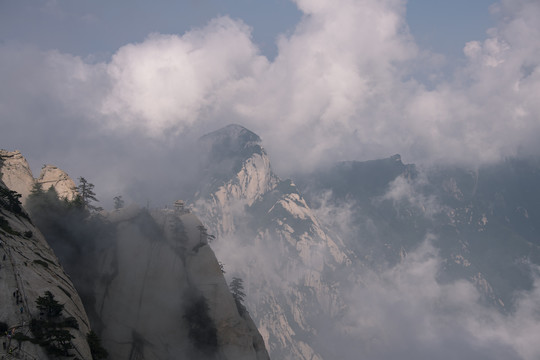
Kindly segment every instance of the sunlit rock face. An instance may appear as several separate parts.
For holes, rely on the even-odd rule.
[[[29,329],[30,319],[40,319],[41,315],[36,303],[37,297],[43,297],[46,291],[50,292],[59,303],[65,305],[62,314],[65,318],[72,317],[77,321],[79,329],[69,328],[74,349],[68,351],[71,355],[81,359],[91,359],[90,350],[86,341],[86,335],[90,329],[89,321],[81,300],[72,282],[60,264],[59,260],[49,246],[41,233],[32,223],[29,217],[23,210],[15,212],[6,208],[5,204],[0,202],[0,286],[0,321],[5,323],[15,333],[20,333],[33,336]],[[16,340],[2,337],[6,344],[6,349],[0,348],[1,357],[7,356],[10,347],[15,349],[9,358],[47,359],[50,355],[40,346],[29,341],[22,341],[20,349]],[[12,171],[26,173],[24,167],[20,168],[14,166],[6,171]],[[13,180],[16,174],[11,174],[6,177]],[[5,186],[0,180],[0,188],[5,190]],[[26,162],[20,159],[16,159],[21,164]],[[17,289],[20,295],[16,294]]]
[[[238,218],[236,214],[241,214],[246,206],[250,206],[264,194],[276,187],[281,180],[272,172],[269,159],[261,144],[261,139],[254,133],[238,125],[230,125],[218,131],[204,136],[199,140],[202,173],[201,180],[202,185],[197,195],[200,200],[197,204],[198,213],[203,214],[205,222],[217,236],[234,233]]]
[[[201,223],[192,213],[180,214],[172,210],[149,211],[136,207],[132,207],[108,213],[107,218],[114,226],[116,232],[114,243],[101,254],[97,267],[99,280],[96,284],[96,300],[95,309],[103,326],[101,332],[104,344],[114,359],[130,359],[136,356],[146,359],[174,359],[187,358],[210,359],[269,359],[262,339],[252,323],[241,316],[226,283],[217,260],[200,229]],[[208,308],[208,313],[217,334],[217,346],[197,346],[190,335],[191,324],[188,319],[189,307],[200,295],[205,297]]]
[[[78,193],[76,186],[73,180],[69,177],[67,173],[55,166],[51,165],[45,165],[41,170],[39,177],[36,180],[37,183],[41,184],[42,189],[46,191],[51,187],[55,189],[57,193],[59,198],[64,199],[71,201],[75,199]]]
[[[9,189],[15,191],[21,195],[21,202],[24,204],[35,182],[35,180],[33,176],[29,165],[27,161],[19,151],[14,151],[0,150],[0,178]]]
[[[283,359],[322,359],[321,349],[317,349],[317,328],[323,320],[328,319],[342,311],[344,306],[338,290],[339,285],[328,275],[339,269],[345,269],[352,263],[338,239],[333,239],[326,233],[292,181],[280,179],[271,169],[270,162],[258,136],[239,125],[230,125],[201,138],[201,153],[204,179],[202,187],[194,198],[194,210],[217,237],[212,245],[226,269],[233,276],[241,276],[246,282],[247,305],[266,342],[272,357]]]
[[[73,200],[77,194],[77,189],[75,183],[64,171],[53,165],[44,165],[37,180],[33,175],[29,165],[27,161],[19,151],[14,151],[0,150],[0,170],[1,178],[7,187],[21,195],[21,203],[24,205],[33,188],[36,183],[41,185],[42,189],[46,191],[50,188],[53,187],[61,199]]]

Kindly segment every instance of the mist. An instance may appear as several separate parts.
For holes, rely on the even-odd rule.
[[[314,318],[299,318],[299,324],[317,329],[316,343],[310,343],[324,358],[333,359],[445,359],[513,359],[532,360],[540,356],[540,351],[534,334],[540,331],[540,306],[536,300],[540,294],[540,269],[533,263],[526,264],[534,281],[529,290],[516,290],[506,311],[486,300],[486,295],[479,291],[479,285],[466,278],[455,279],[447,276],[447,261],[441,257],[437,237],[429,232],[416,240],[418,245],[402,253],[402,258],[396,262],[386,261],[381,257],[374,257],[375,263],[361,257],[371,250],[358,245],[356,249],[349,244],[368,242],[364,237],[373,237],[380,243],[390,241],[367,220],[365,224],[355,223],[354,205],[348,204],[334,205],[326,196],[321,198],[314,208],[315,215],[339,244],[355,251],[359,258],[348,254],[352,260],[350,267],[337,269],[325,274],[327,281],[331,280],[338,297],[328,299],[328,308]],[[322,244],[318,247],[311,247],[307,263],[295,259],[295,250],[283,250],[285,240],[271,231],[260,235],[238,223],[234,234],[217,238],[211,246],[224,266],[226,278],[240,277],[245,280],[248,310],[256,318],[266,318],[265,307],[273,301],[270,289],[282,289],[293,294],[311,281],[313,271],[319,271],[321,264],[330,262],[331,250]],[[403,180],[397,178],[388,190],[386,197],[410,202],[411,206],[420,206],[426,199],[409,191],[407,200],[402,200],[403,192],[396,190],[403,185]],[[250,212],[242,213],[238,205],[233,216],[249,223]],[[441,209],[436,200],[431,199],[427,202],[435,209]],[[286,305],[294,309],[294,300],[298,295],[291,296]],[[302,299],[300,303],[309,308],[312,300]],[[280,320],[286,314],[273,312],[272,316]],[[434,215],[428,207],[425,214],[428,218]],[[302,339],[302,331],[297,328],[297,337]],[[275,352],[274,356],[292,356]],[[340,236],[348,239],[339,241]],[[266,329],[260,329],[264,336]]]
[[[327,341],[326,346],[332,350],[332,358],[355,359],[359,358],[374,359],[425,359],[430,358],[447,359],[536,359],[540,352],[533,335],[539,330],[538,303],[534,300],[539,296],[537,276],[533,290],[516,293],[516,310],[503,316],[496,308],[487,306],[481,300],[481,296],[473,284],[465,280],[442,284],[436,279],[442,267],[442,261],[428,237],[424,243],[406,257],[403,262],[380,273],[366,271],[361,275],[362,283],[347,290],[348,310],[340,323],[339,336],[326,331],[327,327],[321,324],[322,339]]]
[[[211,245],[224,267],[227,278],[240,277],[245,280],[248,310],[263,326],[259,329],[268,341],[269,349],[277,358],[293,358],[300,355],[283,352],[278,345],[287,341],[288,330],[293,328],[295,342],[309,344],[322,358],[365,359],[422,358],[535,359],[540,353],[533,335],[540,325],[537,303],[539,274],[537,248],[534,237],[526,238],[527,227],[536,222],[536,192],[538,161],[509,161],[473,169],[450,166],[418,167],[401,163],[399,155],[387,159],[353,164],[347,163],[299,178],[298,193],[290,182],[266,193],[252,205],[231,195],[224,210],[215,203],[211,210],[195,202],[194,207],[200,217],[215,220],[216,214],[224,211],[223,222],[206,224],[219,235]],[[230,193],[238,195],[237,180],[223,185]],[[526,218],[518,213],[524,208],[529,210]],[[222,189],[216,193],[223,198],[227,191]],[[222,223],[230,224],[223,233]],[[272,335],[280,330],[281,337]]]

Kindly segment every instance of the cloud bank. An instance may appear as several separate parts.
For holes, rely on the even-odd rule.
[[[335,358],[356,359],[360,348],[364,359],[430,359],[537,359],[540,351],[533,334],[537,334],[540,326],[537,299],[539,295],[538,278],[532,291],[516,294],[516,309],[513,313],[504,315],[481,304],[480,295],[471,282],[463,280],[445,284],[437,283],[436,276],[443,263],[428,238],[421,247],[408,255],[403,262],[379,274],[364,272],[362,285],[352,289],[347,300],[350,305],[339,337],[328,334],[329,348],[339,351]]]
[[[319,162],[352,159],[366,160],[401,153],[406,162],[457,162],[473,164],[498,160],[509,156],[539,154],[540,106],[536,94],[540,93],[540,23],[540,3],[530,0],[502,1],[490,9],[498,21],[496,27],[488,31],[485,39],[473,39],[464,46],[464,62],[442,81],[438,74],[438,55],[419,49],[409,32],[405,19],[406,2],[402,0],[366,0],[312,1],[296,0],[296,4],[304,15],[294,31],[278,40],[278,54],[272,62],[262,55],[251,37],[251,29],[239,20],[223,17],[216,18],[206,25],[181,35],[151,34],[143,42],[124,45],[108,61],[100,63],[52,50],[45,51],[19,44],[0,44],[0,117],[3,129],[0,139],[5,148],[21,148],[34,163],[60,161],[67,170],[81,173],[79,164],[114,171],[121,160],[108,161],[110,153],[138,154],[142,148],[155,153],[148,158],[159,159],[178,149],[178,144],[232,122],[241,124],[260,134],[278,172],[286,175],[292,171],[307,170]],[[142,165],[138,162],[125,167]]]

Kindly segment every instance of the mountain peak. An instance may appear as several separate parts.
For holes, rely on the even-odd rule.
[[[200,138],[200,142],[210,142],[214,143],[219,142],[227,142],[233,144],[237,144],[240,146],[245,146],[251,143],[255,143],[260,144],[261,140],[259,136],[253,132],[240,125],[236,124],[229,124],[229,125],[205,135]]]
[[[228,163],[226,167],[229,169],[234,169],[235,174],[243,162],[256,154],[266,157],[266,153],[261,145],[262,141],[258,135],[240,125],[232,124],[202,136],[199,140],[200,153],[207,157],[202,162],[205,167],[214,166],[219,164]]]

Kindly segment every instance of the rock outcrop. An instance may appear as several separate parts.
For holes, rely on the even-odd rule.
[[[66,199],[70,201],[74,200],[78,194],[76,185],[73,180],[69,177],[67,173],[55,166],[51,165],[45,165],[41,170],[39,177],[36,179],[36,183],[41,184],[42,189],[46,191],[51,187],[55,189],[60,199]]]
[[[326,233],[314,213],[308,206],[292,181],[280,179],[271,169],[270,162],[258,136],[239,125],[231,125],[200,138],[205,180],[194,200],[194,210],[218,238],[212,245],[218,256],[226,264],[228,272],[246,279],[247,304],[265,340],[272,357],[283,359],[322,359],[324,350],[317,348],[317,323],[331,318],[343,309],[343,302],[339,295],[338,286],[328,275],[339,269],[347,268],[351,262],[339,239],[333,239]]]
[[[15,191],[21,195],[21,203],[24,204],[34,185],[35,181],[29,165],[27,161],[19,151],[14,151],[0,150],[0,178],[7,187],[12,190]]]
[[[204,221],[218,237],[235,232],[235,222],[239,220],[237,215],[242,215],[245,206],[250,206],[264,194],[274,189],[278,184],[280,180],[272,171],[268,157],[261,145],[261,139],[254,133],[238,125],[230,125],[220,130],[203,136],[199,141],[201,162],[203,173],[201,181],[202,186],[197,195],[199,200],[195,209],[204,216]]]
[[[44,165],[38,178],[34,178],[33,174],[27,161],[19,151],[14,151],[0,150],[0,178],[9,189],[15,191],[21,195],[21,203],[24,205],[35,184],[40,184],[43,190],[47,191],[50,187],[54,188],[61,199],[73,200],[77,195],[77,189],[75,183],[64,171],[53,165]]]
[[[89,321],[80,298],[73,284],[39,230],[34,227],[27,214],[22,209],[16,212],[6,207],[4,203],[0,203],[0,321],[9,327],[9,336],[2,334],[2,341],[5,345],[0,350],[0,354],[14,358],[31,359],[49,359],[46,349],[28,340],[36,336],[30,329],[31,320],[45,319],[47,315],[39,312],[36,301],[39,297],[43,297],[47,291],[53,295],[54,299],[64,306],[62,314],[64,318],[74,317],[79,328],[71,327],[66,328],[73,337],[72,341],[73,347],[68,353],[80,359],[92,359],[86,339],[86,335],[90,329]],[[26,174],[25,167],[15,167],[10,168],[16,172],[22,171]],[[26,163],[16,155],[13,159],[20,163]],[[8,189],[0,180],[0,191]],[[9,175],[5,177],[13,181],[17,177]],[[23,339],[20,343],[16,338]],[[3,174],[7,174],[5,168]]]

